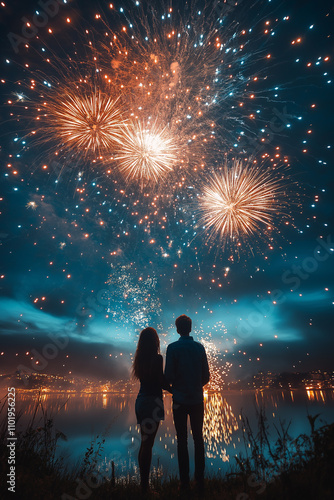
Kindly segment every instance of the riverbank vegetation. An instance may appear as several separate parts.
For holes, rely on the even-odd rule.
[[[238,454],[229,471],[224,475],[207,476],[204,493],[201,498],[213,500],[247,500],[251,499],[268,500],[306,500],[329,500],[334,498],[334,424],[319,424],[319,415],[307,416],[310,426],[310,432],[293,439],[289,433],[290,423],[280,422],[279,426],[270,427],[263,407],[257,410],[257,425],[252,427],[247,417],[242,415],[244,451]],[[143,498],[138,483],[138,475],[118,471],[118,465],[116,461],[105,462],[103,450],[105,438],[99,436],[89,445],[85,454],[75,467],[70,467],[66,459],[56,452],[61,441],[66,441],[66,437],[55,425],[55,415],[50,414],[39,399],[36,404],[31,420],[23,430],[20,426],[22,413],[17,412],[16,419],[15,464],[15,497],[34,500],[115,499],[119,500]],[[188,492],[180,492],[177,478],[165,474],[159,467],[153,470],[151,480],[151,492],[144,498],[153,499],[199,498],[195,483]],[[0,446],[0,484],[1,498],[14,498],[8,490],[9,482],[7,411],[7,400],[2,400],[1,405]]]

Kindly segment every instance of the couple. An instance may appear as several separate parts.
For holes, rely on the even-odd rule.
[[[195,449],[195,479],[199,490],[203,490],[205,461],[204,443],[202,430],[204,413],[203,394],[203,386],[207,384],[210,378],[208,363],[204,347],[190,336],[192,321],[187,315],[180,315],[175,322],[177,331],[180,336],[179,340],[169,345],[167,349],[165,372],[163,374],[163,359],[160,353],[160,345],[159,338],[155,329],[150,327],[144,329],[140,335],[133,365],[133,374],[140,382],[140,388],[135,405],[136,418],[141,430],[141,444],[138,457],[141,481],[141,487],[144,493],[149,487],[149,475],[154,441],[161,420],[164,420],[164,409],[162,395],[162,388],[173,394],[173,415],[177,438],[177,451],[181,488],[186,490],[189,486],[189,460],[187,438],[187,418],[189,414]]]

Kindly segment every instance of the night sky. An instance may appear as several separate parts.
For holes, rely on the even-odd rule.
[[[173,321],[181,313],[192,316],[194,337],[204,341],[212,357],[230,372],[230,381],[263,370],[300,371],[333,369],[334,252],[333,215],[333,22],[334,10],[330,1],[241,1],[237,7],[216,7],[214,2],[194,2],[178,11],[177,1],[164,6],[159,2],[152,2],[156,23],[140,2],[89,2],[84,0],[56,2],[59,13],[42,17],[48,21],[23,43],[12,34],[23,37],[24,23],[31,22],[36,10],[42,10],[37,1],[4,1],[0,7],[1,32],[0,87],[1,91],[0,284],[0,329],[1,373],[14,372],[19,365],[42,372],[110,378],[127,377],[139,332],[145,326],[157,327],[163,354],[168,343],[177,339]],[[113,96],[124,79],[121,95],[123,117],[147,120],[149,115],[159,128],[167,126],[179,151],[172,170],[157,181],[125,177],[117,167],[117,151],[67,147],[52,119],[52,110],[45,116],[46,103],[67,101],[62,85],[74,86],[79,74],[96,85],[97,67],[99,75],[111,70],[110,92]],[[204,185],[225,161],[230,169],[237,159],[247,165],[255,159],[260,168],[284,168],[284,189],[281,194],[284,211],[273,214],[273,229],[263,227],[239,240],[213,234],[202,225],[199,205]],[[120,44],[128,50],[127,66],[104,48],[112,33],[119,33]],[[161,42],[169,34],[176,37],[177,30],[187,32],[187,46],[174,58],[172,51],[173,41]],[[149,65],[165,65],[178,68],[168,82]],[[188,100],[193,103],[185,116],[182,84],[190,88]],[[150,68],[129,68],[132,52]],[[143,98],[143,93],[152,77],[152,95]],[[142,21],[145,16],[153,39],[149,37]],[[37,358],[44,351],[49,359]]]

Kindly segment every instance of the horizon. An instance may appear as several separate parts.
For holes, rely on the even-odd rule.
[[[179,10],[165,16],[163,5],[156,6],[156,18],[145,17],[145,8],[131,9],[128,1],[108,8],[74,0],[59,5],[58,14],[29,37],[19,14],[35,20],[35,1],[26,2],[15,10],[2,6],[2,123],[1,128],[0,257],[3,270],[0,275],[0,363],[7,368],[47,366],[61,374],[110,375],[111,379],[123,378],[130,367],[140,330],[149,325],[158,329],[163,354],[168,343],[177,339],[173,320],[182,312],[192,317],[195,339],[205,344],[215,365],[235,378],[271,368],[277,371],[331,370],[334,342],[330,329],[333,314],[334,242],[332,229],[333,207],[332,137],[333,119],[331,37],[331,3],[299,9],[298,2],[280,2],[274,6],[260,0],[253,5],[250,16],[243,3],[220,14],[211,3],[193,2],[205,10]],[[119,94],[123,122],[103,141],[87,117],[89,142],[84,134],[71,144],[62,117],[62,106],[75,112],[62,95],[83,73],[89,84],[84,90],[77,84],[78,99],[87,106],[87,96],[98,84],[100,103],[109,112],[107,96],[117,99],[118,78],[127,90]],[[129,57],[124,59],[105,49],[105,41],[112,32],[128,47]],[[168,30],[176,25],[184,51],[179,53]],[[148,31],[160,31],[155,46],[143,36],[144,20]],[[91,54],[86,51],[91,34],[97,38]],[[16,36],[24,32],[29,39],[28,48]],[[127,63],[134,59],[139,66],[136,74]],[[140,160],[134,155],[133,146],[143,149]],[[134,138],[128,124],[136,115]],[[97,79],[104,72],[110,88]],[[131,32],[142,48],[137,54]],[[190,28],[179,28],[188,15]],[[234,213],[237,202],[244,208]],[[246,192],[256,192],[249,201]],[[242,191],[241,200],[232,198]],[[212,35],[219,32],[219,42]]]

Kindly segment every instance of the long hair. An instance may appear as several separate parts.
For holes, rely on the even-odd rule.
[[[156,358],[160,351],[160,343],[158,335],[155,329],[151,327],[146,327],[140,334],[137,347],[135,354],[134,359],[132,370],[133,377],[137,379],[141,379],[145,377],[151,375],[152,363]]]

